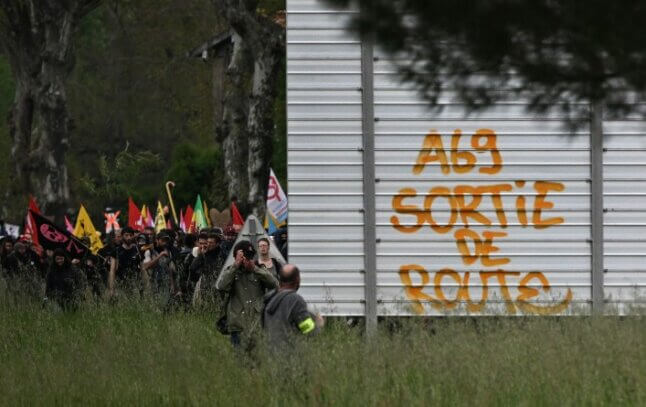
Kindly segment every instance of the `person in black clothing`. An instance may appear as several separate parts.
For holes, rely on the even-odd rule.
[[[288,232],[286,226],[275,231],[272,236],[276,245],[284,259],[288,262]]]
[[[62,308],[67,310],[76,309],[83,298],[86,286],[86,281],[83,272],[70,262],[66,252],[61,249],[56,249],[53,256],[53,260],[49,268],[46,279],[45,301],[54,301]]]
[[[7,272],[7,264],[8,266],[7,260],[9,255],[13,250],[14,246],[14,242],[12,238],[8,236],[0,239],[0,277],[5,277],[5,273]]]
[[[300,271],[294,264],[286,264],[279,273],[280,283],[279,288],[268,293],[264,298],[265,306],[263,314],[263,326],[271,349],[282,351],[292,349],[298,337],[311,335],[323,326],[324,322],[320,315],[314,315],[308,311],[306,302],[297,292],[300,286]]]
[[[155,239],[156,235],[155,228],[150,226],[146,226],[143,231],[142,234],[146,237],[148,242],[151,243],[153,243]]]
[[[105,283],[106,269],[105,262],[97,255],[92,254],[92,252],[88,250],[78,265],[79,269],[83,272],[88,285],[95,300],[99,300],[105,290]],[[85,245],[89,247],[89,243]],[[101,252],[102,248],[99,252]]]
[[[179,258],[182,266],[178,268],[179,277],[178,275],[179,287],[180,291],[184,291],[185,283],[188,277],[188,268],[193,259],[192,255],[193,251],[197,246],[197,235],[190,233],[184,235],[182,244],[179,251]]]
[[[175,267],[174,262],[177,256],[172,245],[172,237],[167,233],[163,231],[157,235],[157,241],[155,246],[151,245],[144,253],[143,263],[142,267],[151,280],[153,292],[154,294],[165,298],[170,294],[175,292],[174,282],[175,272]]]
[[[134,238],[134,229],[127,227],[122,230],[122,244],[116,247],[110,260],[110,268],[108,278],[108,295],[112,297],[115,293],[115,285],[119,285],[120,289],[132,294],[138,290],[141,295],[143,289],[148,287],[148,281],[146,272],[142,272],[141,265],[142,260],[139,249]]]
[[[231,251],[235,242],[237,237],[237,233],[232,226],[228,226],[224,228],[223,234],[223,238],[220,244],[220,249],[225,259]]]
[[[9,234],[7,230],[6,225],[4,220],[0,219],[0,237],[4,236],[8,236]]]
[[[42,263],[40,257],[25,243],[19,242],[14,245],[13,252],[7,256],[5,276],[9,290],[16,296],[25,296],[40,300],[42,297],[42,285],[44,276]]]
[[[200,290],[199,295],[203,301],[208,306],[219,305],[219,294],[215,288],[215,282],[216,282],[223,264],[224,260],[219,247],[221,240],[219,235],[215,233],[209,233],[206,237],[206,246],[204,246],[204,235],[201,234],[198,242],[201,241],[200,248],[198,254],[192,262],[189,268],[189,283],[193,288],[200,280]]]

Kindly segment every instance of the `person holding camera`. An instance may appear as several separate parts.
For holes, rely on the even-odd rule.
[[[234,263],[221,273],[216,282],[216,288],[228,294],[228,304],[226,310],[226,327],[231,336],[231,341],[234,347],[242,347],[248,351],[254,346],[254,337],[261,332],[261,321],[264,305],[263,299],[266,292],[278,288],[278,279],[269,271],[254,264],[255,250],[251,242],[244,240],[236,244],[233,249],[234,257]]]

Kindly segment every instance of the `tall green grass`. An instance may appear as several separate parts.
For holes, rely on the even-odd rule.
[[[0,301],[0,405],[271,405],[471,405],[646,405],[646,319],[641,316],[628,317],[500,318],[496,317],[392,320],[381,324],[379,334],[369,341],[363,336],[361,327],[350,328],[342,321],[330,321],[320,336],[295,349],[293,356],[276,356],[260,350],[249,357],[232,351],[227,338],[216,332],[213,316],[206,313],[162,313],[153,303],[133,301],[112,305],[87,306],[75,312],[59,312],[34,304]]]

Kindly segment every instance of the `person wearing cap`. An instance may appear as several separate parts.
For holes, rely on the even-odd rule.
[[[84,274],[70,260],[67,253],[62,249],[56,249],[53,254],[53,260],[49,267],[46,279],[45,302],[54,301],[65,310],[69,310],[76,309],[83,298],[87,284]]]
[[[242,347],[249,351],[254,345],[254,337],[261,332],[261,319],[264,306],[263,299],[266,291],[278,288],[278,281],[272,273],[262,268],[256,266],[254,262],[255,250],[251,242],[244,240],[237,243],[233,248],[234,258],[234,263],[220,274],[216,282],[216,288],[228,294],[228,303],[226,307],[226,329],[231,335],[231,341],[234,347]]]

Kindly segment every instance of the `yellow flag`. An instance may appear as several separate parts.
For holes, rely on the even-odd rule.
[[[74,230],[73,235],[79,238],[88,237],[90,241],[90,246],[91,250],[95,255],[99,249],[103,248],[103,244],[101,241],[100,236],[97,232],[86,210],[83,205],[81,205],[76,222]]]
[[[156,233],[158,233],[162,230],[166,228],[166,223],[164,215],[162,206],[160,201],[158,201],[157,214],[156,212],[155,221],[155,229]]]
[[[212,222],[210,218],[209,209],[205,200],[203,200],[203,209],[206,220],[208,227],[213,227]]]

